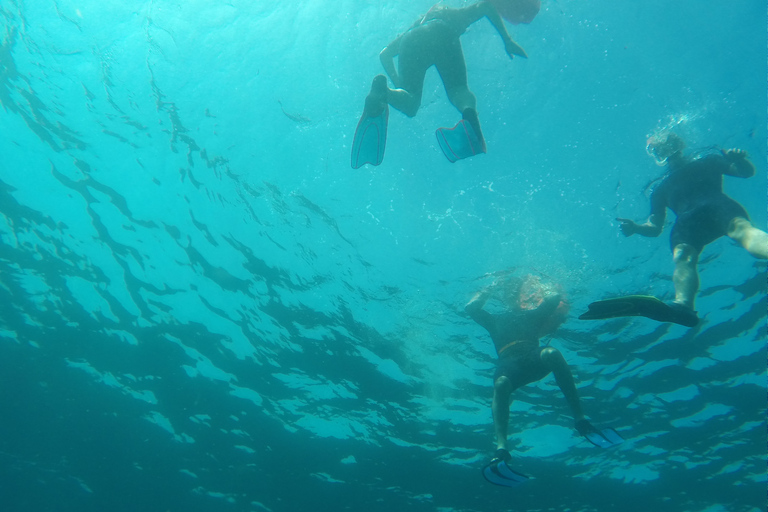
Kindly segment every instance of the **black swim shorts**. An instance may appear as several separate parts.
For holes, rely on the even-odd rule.
[[[731,221],[736,217],[742,217],[749,220],[747,212],[738,202],[724,196],[721,198],[703,203],[692,209],[679,215],[672,229],[670,236],[670,247],[673,251],[675,246],[684,243],[692,245],[700,251],[706,245],[720,237],[726,235]]]
[[[512,385],[512,389],[516,389],[523,386],[541,379],[548,375],[550,371],[544,364],[541,359],[540,354],[542,349],[537,342],[532,341],[528,342],[526,341],[510,347],[502,352],[498,360],[494,377],[494,381],[501,376],[507,377],[510,381]]]

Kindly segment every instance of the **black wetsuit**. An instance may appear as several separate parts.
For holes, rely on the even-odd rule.
[[[467,306],[466,310],[472,319],[488,331],[499,355],[494,380],[501,376],[506,376],[512,384],[512,389],[516,389],[527,384],[537,381],[549,374],[550,370],[545,366],[540,357],[539,332],[543,324],[555,311],[560,303],[560,295],[554,295],[546,298],[540,306],[533,310],[520,309],[500,314],[491,314],[478,307]]]
[[[454,9],[440,9],[427,13],[423,18],[412,25],[401,37],[398,65],[402,88],[421,99],[426,70],[434,64],[447,90],[467,87],[467,74],[465,61],[460,38],[466,27],[456,26],[451,19]]]
[[[723,156],[718,154],[686,162],[681,166],[671,168],[669,173],[654,190],[651,196],[651,214],[663,214],[666,208],[672,210],[677,218],[670,235],[670,248],[683,243],[689,244],[700,250],[706,245],[727,233],[730,222],[736,217],[749,218],[747,212],[740,204],[723,193],[722,186],[722,178],[732,163]]]

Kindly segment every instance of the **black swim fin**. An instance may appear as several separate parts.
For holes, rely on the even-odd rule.
[[[589,320],[603,319],[632,316],[641,316],[661,322],[670,322],[689,327],[697,326],[699,320],[695,311],[680,304],[674,303],[666,303],[652,296],[638,295],[625,296],[593,302],[588,305],[588,311],[581,315],[578,319]]]

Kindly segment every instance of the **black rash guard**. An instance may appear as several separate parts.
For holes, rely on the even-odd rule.
[[[707,244],[726,234],[730,223],[736,217],[750,218],[742,206],[722,191],[722,178],[732,164],[721,155],[710,155],[699,159],[686,162],[679,166],[671,168],[669,173],[654,190],[651,196],[651,214],[663,215],[666,207],[672,210],[677,217],[670,236],[670,245],[672,249],[682,243],[690,244],[700,250]]]

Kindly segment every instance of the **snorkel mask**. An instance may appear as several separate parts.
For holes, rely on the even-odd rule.
[[[666,165],[670,157],[682,151],[685,147],[684,141],[674,133],[670,132],[665,132],[659,134],[653,135],[647,139],[646,151],[648,155],[652,157],[658,166],[662,166]]]

